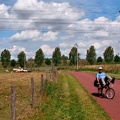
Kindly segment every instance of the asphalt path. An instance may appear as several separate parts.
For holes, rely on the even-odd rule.
[[[120,120],[120,80],[116,80],[114,85],[113,88],[115,91],[115,97],[112,99],[108,99],[104,97],[100,97],[97,92],[97,88],[93,86],[95,85],[93,85],[95,78],[96,74],[87,73],[83,72],[70,72],[70,74],[74,76],[86,89],[96,100],[109,115],[111,116],[112,120]]]

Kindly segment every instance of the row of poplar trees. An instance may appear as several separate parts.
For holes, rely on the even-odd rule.
[[[69,65],[76,65],[77,61],[78,58],[80,61],[80,55],[77,51],[77,48],[75,47],[72,48],[69,54],[69,57],[65,56],[66,55],[61,55],[61,52],[59,47],[56,47],[54,51],[53,50],[52,58],[45,58],[44,54],[41,48],[40,49],[36,51],[35,58],[33,59],[34,58],[29,58],[28,61],[34,61],[38,67],[42,66],[43,62],[44,63],[48,65],[52,65],[50,64],[52,63],[56,66],[62,63],[65,65],[69,62]],[[120,58],[119,55],[114,56],[114,50],[111,46],[107,47],[105,51],[103,53],[103,57],[104,57],[103,59],[100,55],[100,57],[96,58],[97,54],[96,56],[96,51],[94,46],[92,46],[87,50],[86,55],[86,60],[87,60],[89,64],[95,64],[97,61],[97,63],[102,62],[104,61],[108,63],[113,62],[118,62],[118,63],[120,62]],[[10,65],[14,67],[16,64],[16,60],[12,59],[11,61],[11,55],[9,51],[10,50],[4,49],[6,50],[2,51],[1,56],[1,61],[4,68],[8,67]],[[27,60],[26,59],[26,55],[24,51],[23,51],[19,53],[17,57],[18,58],[17,62],[20,66],[21,67],[25,67],[25,64]]]
[[[100,55],[97,59],[96,56],[96,51],[94,47],[95,46],[92,46],[88,49],[90,50],[87,50],[86,60],[91,64],[95,64],[96,62],[99,63],[105,62],[108,63],[114,63],[112,62],[116,63],[120,63],[120,61],[119,52],[118,55],[114,55],[114,50],[111,46],[107,47],[103,53],[103,59]]]

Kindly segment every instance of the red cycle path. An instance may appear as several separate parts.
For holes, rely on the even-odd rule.
[[[77,78],[80,82],[86,89],[86,91],[87,89],[89,93],[91,93],[96,100],[103,108],[107,113],[111,116],[112,120],[120,120],[120,81],[116,80],[114,86],[115,93],[116,93],[114,98],[113,99],[101,98],[102,97],[98,96],[97,92],[97,88],[95,87],[94,87],[93,83],[95,78],[95,74],[88,73],[82,72],[70,72],[70,74]]]

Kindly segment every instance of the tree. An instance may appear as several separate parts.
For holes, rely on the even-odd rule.
[[[10,64],[13,68],[14,66],[15,68],[16,62],[13,58],[10,63]]]
[[[44,54],[41,48],[40,49],[36,51],[35,60],[35,62],[38,66],[39,68],[41,66],[44,60]]]
[[[68,57],[64,55],[62,55],[61,59],[64,65],[68,64],[67,63]]]
[[[45,64],[47,65],[51,65],[51,60],[48,58],[45,59]]]
[[[117,54],[114,58],[114,62],[116,63],[120,62],[120,58]]]
[[[60,48],[58,47],[56,47],[54,51],[52,56],[52,60],[55,66],[59,65],[61,62],[61,55]]]
[[[5,67],[9,66],[11,55],[9,51],[5,49],[6,50],[2,51],[1,56],[1,61],[4,68],[7,68]]]
[[[77,48],[75,47],[73,47],[70,52],[69,55],[70,65],[76,65],[77,63]]]
[[[86,60],[89,62],[87,63],[94,64],[96,60],[96,52],[94,46],[92,46],[88,49],[90,50],[87,50]]]
[[[110,46],[108,47],[107,47],[103,54],[105,62],[107,62],[108,63],[113,61],[114,57],[114,51],[112,47]]]
[[[19,53],[17,59],[18,57],[18,60],[20,67],[25,67],[26,63],[26,56],[24,52],[25,51],[23,51]]]
[[[102,63],[103,61],[102,57],[98,57],[97,59],[97,63]]]

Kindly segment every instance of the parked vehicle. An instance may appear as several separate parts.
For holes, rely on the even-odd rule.
[[[18,68],[13,68],[13,71],[16,72],[28,72],[28,70],[26,69],[24,69],[20,67]]]

